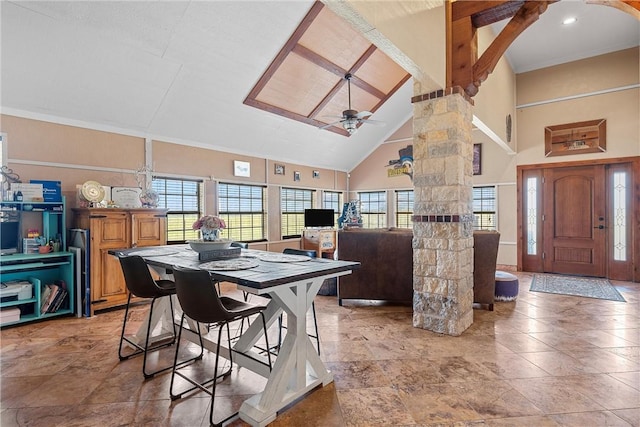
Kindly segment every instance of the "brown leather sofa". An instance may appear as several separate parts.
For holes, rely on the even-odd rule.
[[[349,275],[341,276],[338,281],[338,301],[341,306],[344,299],[382,300],[396,303],[411,304],[413,299],[413,267],[412,230],[395,228],[387,229],[360,229],[355,228],[338,231],[338,258],[342,260],[357,261],[361,263],[361,267],[355,270]]]
[[[498,249],[499,245],[500,233],[496,231],[480,230],[473,231],[474,251],[474,284],[473,286],[474,298],[473,302],[482,305],[487,305],[489,310],[493,311],[495,295],[495,278]]]
[[[412,230],[392,228],[390,229],[347,229],[338,232],[338,258],[342,260],[359,261],[362,266],[349,275],[341,276],[338,281],[338,295],[339,305],[345,299],[380,300],[411,305],[413,298],[413,267]],[[495,275],[500,233],[496,231],[483,231],[473,231],[474,251],[474,268],[473,279],[474,303],[487,306],[489,310],[493,310],[495,295]]]

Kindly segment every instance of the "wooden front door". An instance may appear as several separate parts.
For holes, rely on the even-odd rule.
[[[607,215],[605,188],[605,165],[600,165],[545,169],[543,189],[545,195],[543,203],[543,270],[547,272],[604,277],[606,272]]]

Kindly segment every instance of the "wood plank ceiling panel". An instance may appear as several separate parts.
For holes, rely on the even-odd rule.
[[[315,107],[322,101],[323,95],[332,89],[342,78],[312,63],[297,55],[293,54],[286,58],[256,98],[259,101],[308,117]]]
[[[332,12],[320,2],[316,2],[248,95],[243,103],[318,127],[334,122],[343,116],[343,111],[348,109],[347,82],[345,76],[351,73],[351,107],[356,110],[374,112],[410,78],[409,74],[374,46],[347,23]],[[351,135],[339,124],[326,129],[347,136]]]

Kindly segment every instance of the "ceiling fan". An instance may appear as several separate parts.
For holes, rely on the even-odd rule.
[[[365,111],[359,112],[351,108],[351,94],[350,85],[352,74],[348,73],[345,76],[348,86],[348,109],[343,111],[341,116],[327,116],[330,117],[340,118],[340,120],[336,121],[320,127],[319,129],[326,129],[339,123],[341,123],[343,128],[350,134],[353,134],[357,129],[358,123],[367,123],[382,126],[387,124],[381,121],[365,119],[373,114],[371,111]]]

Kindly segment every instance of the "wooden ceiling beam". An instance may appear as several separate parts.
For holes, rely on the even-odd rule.
[[[475,96],[481,83],[486,79],[509,46],[521,32],[537,20],[540,14],[544,12],[549,4],[558,0],[502,1],[462,1],[448,0],[445,8],[447,23],[446,37],[447,41],[447,87],[460,86],[470,98]],[[477,47],[477,28],[500,21],[510,17],[512,19],[478,60]]]
[[[591,4],[596,4],[608,6],[616,8],[635,17],[636,19],[640,20],[640,1],[624,0],[586,0],[586,3]]]
[[[533,23],[538,20],[540,15],[547,9],[549,2],[542,1],[540,2],[526,2],[493,41],[473,66],[473,80],[470,86],[465,87],[465,91],[472,97],[476,94],[481,83],[486,80],[489,74],[493,71],[499,60],[513,41],[527,28]]]

